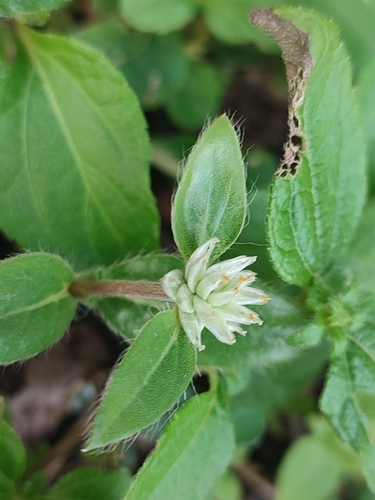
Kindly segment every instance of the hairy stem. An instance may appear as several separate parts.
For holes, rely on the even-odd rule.
[[[102,280],[104,281],[84,280],[81,281],[77,280],[72,283],[69,288],[69,293],[76,298],[80,298],[95,295],[93,296],[114,297],[139,297],[165,301],[170,299],[164,292],[160,283],[159,282],[139,281],[115,280]]]

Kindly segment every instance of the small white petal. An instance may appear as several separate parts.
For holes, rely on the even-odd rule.
[[[241,328],[240,327],[239,325],[235,323],[227,322],[228,329],[234,333],[238,333],[243,336],[245,336],[247,333],[247,331]]]
[[[252,264],[256,261],[256,257],[240,256],[232,259],[225,260],[209,267],[207,271],[208,274],[219,272],[229,276],[229,278],[233,278],[239,272]]]
[[[177,293],[180,287],[184,284],[183,271],[178,269],[169,272],[163,277],[161,282],[163,290],[167,296],[171,298],[173,301],[177,301]]]
[[[235,337],[232,331],[227,327],[227,323],[218,310],[217,310],[212,307],[206,302],[199,298],[200,297],[195,296],[193,300],[196,312],[198,316],[199,320],[218,340],[224,343],[231,344],[235,343],[236,341]]]
[[[194,312],[193,297],[193,296],[188,287],[185,283],[179,288],[176,299],[177,304],[180,309],[181,310],[187,313],[191,313]]]
[[[207,275],[200,281],[196,288],[196,294],[200,296],[205,301],[212,291],[218,288],[221,288],[227,284],[229,280],[228,276],[224,274],[224,275],[220,272]]]
[[[195,313],[186,313],[179,309],[179,316],[181,324],[187,336],[193,345],[200,351],[205,349],[205,346],[201,342],[201,334],[204,327],[199,320]]]
[[[249,287],[245,287],[239,291],[235,299],[236,303],[246,305],[246,304],[255,305],[262,305],[268,302],[270,299],[263,291],[255,288]]]
[[[215,245],[215,244],[220,241],[216,238],[212,238],[207,242],[196,249],[190,257],[186,265],[185,274],[185,278],[188,286],[191,292],[194,293],[198,284],[205,275],[207,271],[209,260]]]
[[[232,322],[246,325],[255,324],[261,324],[263,323],[259,316],[253,311],[242,305],[233,302],[229,303],[220,307],[220,312],[226,320]]]
[[[236,298],[238,294],[239,293],[235,290],[230,290],[228,291],[216,292],[212,292],[207,298],[207,302],[214,307],[219,307],[224,305],[230,302]]]

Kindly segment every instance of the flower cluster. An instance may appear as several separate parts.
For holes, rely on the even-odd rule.
[[[256,278],[255,273],[245,269],[255,261],[256,257],[241,256],[209,266],[209,260],[215,245],[220,240],[212,238],[193,252],[186,265],[185,272],[178,270],[174,270],[166,274],[162,281],[163,291],[177,304],[180,321],[189,339],[198,350],[202,350],[206,347],[201,343],[201,335],[203,328],[207,328],[222,343],[232,344],[236,342],[234,332],[243,335],[247,333],[240,325],[262,324],[262,321],[256,313],[245,305],[262,305],[270,299],[265,293],[258,289],[249,286]]]

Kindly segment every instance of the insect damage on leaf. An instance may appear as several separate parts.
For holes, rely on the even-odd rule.
[[[293,23],[286,19],[282,19],[275,15],[272,9],[261,9],[253,11],[250,15],[250,20],[254,25],[259,27],[263,30],[277,42],[281,49],[286,68],[288,87],[288,99],[289,103],[288,118],[289,135],[284,147],[284,157],[276,173],[277,176],[282,177],[289,175],[294,175],[297,171],[301,164],[301,154],[303,147],[303,135],[300,120],[297,113],[298,108],[303,104],[306,85],[312,72],[313,64],[309,48],[310,43],[308,34],[298,29]]]

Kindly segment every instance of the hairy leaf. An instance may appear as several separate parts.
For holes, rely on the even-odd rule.
[[[156,448],[139,471],[124,500],[163,500],[176,497],[180,500],[204,500],[216,480],[225,469],[230,460],[234,447],[233,433],[230,418],[224,405],[220,387],[211,389],[208,393],[194,397],[175,414],[166,430],[159,440]]]
[[[213,122],[203,133],[193,149],[187,161],[182,178],[176,193],[172,210],[172,228],[177,245],[184,259],[188,259],[194,250],[213,237],[217,237],[220,241],[215,247],[213,254],[213,259],[223,253],[237,238],[243,226],[246,212],[246,191],[245,172],[237,133],[227,116],[223,115]]]
[[[19,51],[16,62],[2,86],[0,101],[0,144],[2,152],[2,181],[0,191],[0,227],[23,247],[35,250],[44,249],[59,253],[74,263],[77,270],[100,264],[109,265],[128,254],[158,247],[158,225],[155,207],[149,188],[148,170],[149,144],[144,128],[145,124],[135,97],[118,73],[94,50],[61,37],[40,35],[25,28],[19,29],[24,48]]]
[[[150,320],[125,355],[110,380],[96,417],[92,434],[89,441],[88,449],[92,449],[118,442],[131,436],[152,424],[175,404],[190,382],[195,370],[196,356],[194,348],[176,322],[175,312],[170,310],[160,313]]]
[[[67,328],[74,316],[77,303],[69,294],[68,289],[74,278],[74,273],[64,260],[54,255],[42,253],[38,254],[27,254],[0,262],[0,362],[5,363],[27,358],[43,350],[59,339]]]
[[[283,52],[289,86],[289,139],[285,146],[285,157],[275,176],[271,193],[267,228],[271,255],[275,268],[284,280],[299,285],[310,284],[316,274],[321,273],[334,262],[339,254],[352,237],[363,206],[366,188],[364,146],[357,104],[351,86],[351,70],[346,51],[339,39],[336,27],[321,15],[305,9],[277,8],[265,10],[254,11],[251,16],[253,23],[262,28],[278,42]]]

